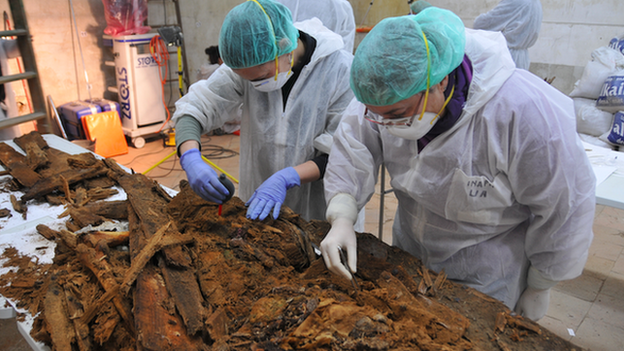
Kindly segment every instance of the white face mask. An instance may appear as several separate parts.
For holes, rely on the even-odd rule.
[[[443,112],[453,95],[455,86],[453,85],[450,93],[439,112],[436,114],[432,112],[424,112],[421,118],[414,118],[410,126],[404,125],[392,125],[386,126],[388,132],[395,136],[410,140],[417,140],[423,137],[431,130],[440,114]]]
[[[292,75],[292,69],[287,72],[278,73],[277,80],[273,77],[265,79],[259,81],[255,81],[251,82],[254,88],[259,91],[264,92],[268,92],[276,90],[281,89]]]
[[[438,116],[438,114],[430,112],[425,112],[421,119],[415,118],[410,126],[404,125],[394,126],[396,125],[386,126],[389,133],[395,136],[410,140],[417,140],[421,138],[427,134],[432,128]]]

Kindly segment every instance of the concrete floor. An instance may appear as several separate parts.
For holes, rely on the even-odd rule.
[[[553,288],[549,309],[546,315],[539,323],[563,338],[592,351],[624,351],[624,300],[622,296],[624,289],[624,211],[597,204],[594,225],[595,237],[590,249],[590,255],[583,274],[574,280],[562,282]],[[223,170],[237,179],[239,175],[238,166],[239,137],[234,135],[203,137],[203,154],[210,153],[207,157]],[[173,148],[164,146],[162,140],[147,141],[145,147],[138,149],[130,147],[129,153],[113,158],[119,163],[138,172],[144,172],[174,152]],[[173,155],[147,173],[151,177],[163,185],[176,190],[180,180],[185,179],[185,174],[179,164],[177,156]],[[13,327],[14,319],[0,320],[0,350],[22,351],[30,349]],[[381,192],[378,184],[378,190],[366,207],[366,231],[377,235],[379,231]],[[393,194],[385,194],[382,226],[383,228],[383,240],[390,244],[392,220],[397,203]]]

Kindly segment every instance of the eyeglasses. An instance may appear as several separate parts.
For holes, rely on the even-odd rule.
[[[404,126],[408,127],[411,126],[415,118],[418,114],[418,109],[413,115],[408,117],[386,118],[378,114],[371,111],[367,108],[365,111],[364,118],[372,123],[377,124],[383,126]],[[428,97],[428,88],[425,93],[421,93],[421,96],[418,102],[417,106],[419,106],[424,96],[425,98],[425,103],[420,114],[419,119],[424,115],[426,104]]]

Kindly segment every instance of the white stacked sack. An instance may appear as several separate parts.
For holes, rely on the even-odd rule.
[[[574,100],[577,125],[577,131],[583,140],[589,143],[605,147],[624,145],[624,130],[621,130],[622,124],[615,124],[614,117],[617,112],[624,109],[624,56],[622,52],[624,44],[624,38],[613,38],[609,45],[598,48],[591,53],[592,60],[587,63],[580,80],[576,82],[573,91],[569,94]]]

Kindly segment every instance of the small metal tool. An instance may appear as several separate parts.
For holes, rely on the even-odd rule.
[[[348,265],[347,257],[345,252],[341,249],[339,249],[340,256],[341,258],[341,262],[349,272],[351,275],[351,282],[353,286],[353,287],[356,291],[360,291],[360,288],[355,275],[351,270]]]

